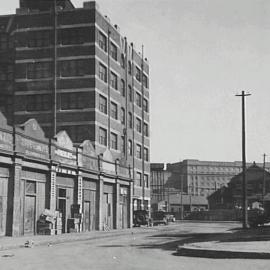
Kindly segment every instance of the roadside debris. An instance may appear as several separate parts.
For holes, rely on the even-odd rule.
[[[28,248],[32,248],[34,245],[34,241],[33,240],[29,240],[25,242],[24,247]]]

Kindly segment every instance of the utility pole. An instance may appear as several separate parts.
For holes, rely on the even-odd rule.
[[[242,225],[244,230],[245,229],[248,228],[248,222],[247,203],[247,192],[246,173],[246,162],[245,143],[245,98],[246,96],[250,96],[252,94],[246,93],[243,90],[240,94],[235,95],[238,96],[242,97],[242,190],[243,196],[242,200],[243,216]]]
[[[181,200],[181,219],[182,221],[184,216],[183,213],[183,177],[181,173],[180,177],[181,183],[181,198],[180,196]]]
[[[264,209],[264,203],[265,189],[265,161],[266,155],[264,152],[263,157],[263,176],[262,191],[262,206]]]

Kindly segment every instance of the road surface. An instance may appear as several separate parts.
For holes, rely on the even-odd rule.
[[[207,239],[213,233],[218,233],[222,234],[238,225],[234,223],[189,223],[185,222],[164,226],[159,226],[151,228],[141,228],[131,229],[130,233],[117,236],[110,236],[105,238],[58,244],[47,246],[35,246],[32,248],[23,248],[5,251],[0,251],[0,270],[22,270],[26,269],[45,270],[75,270],[79,269],[90,270],[137,270],[141,269],[154,270],[163,270],[196,269],[201,270],[222,269],[226,270],[241,269],[245,270],[264,269],[269,269],[270,262],[266,260],[236,259],[216,259],[184,257],[175,255],[175,251],[178,244],[201,239]]]

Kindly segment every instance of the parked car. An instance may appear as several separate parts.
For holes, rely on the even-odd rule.
[[[166,212],[160,211],[156,211],[158,212],[153,212],[151,216],[152,218],[153,225],[157,225],[162,224],[167,225],[169,221],[169,216]]]
[[[252,209],[248,210],[248,223],[250,227],[257,227],[258,225],[262,225],[266,223],[270,222],[270,216],[266,213],[264,209],[258,208],[254,208],[256,209]]]
[[[134,211],[133,212],[133,226],[136,227],[140,227],[142,225],[152,226],[152,220],[149,216],[149,212],[146,210],[136,210]]]
[[[176,220],[175,216],[173,216],[175,215],[168,212],[165,213],[168,223],[169,222],[175,222]]]

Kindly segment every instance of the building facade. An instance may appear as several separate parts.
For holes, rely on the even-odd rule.
[[[5,118],[0,112],[0,235],[8,235],[12,236],[41,234],[59,234],[69,232],[76,228],[74,224],[78,225],[76,231],[106,230],[132,227],[132,196],[133,192],[132,169],[121,165],[117,161],[113,161],[112,155],[108,149],[102,156],[97,154],[90,141],[86,139],[80,146],[75,146],[65,131],[59,131],[54,139],[47,139],[37,121],[32,118],[18,127],[8,126]],[[46,215],[46,219],[42,218]]]
[[[148,208],[150,204],[150,171],[149,154],[150,150],[149,127],[149,63],[142,53],[136,51],[133,44],[128,42],[126,37],[122,36],[118,25],[112,25],[109,18],[101,14],[95,1],[85,2],[82,8],[75,8],[69,0],[57,0],[39,1],[21,0],[20,7],[14,15],[0,16],[0,75],[1,93],[0,106],[10,125],[18,125],[32,118],[37,119],[47,138],[52,138],[61,130],[65,130],[75,145],[79,145],[85,140],[90,140],[98,156],[108,150],[112,153],[113,160],[119,160],[120,164],[132,167],[133,189],[133,209]]]

